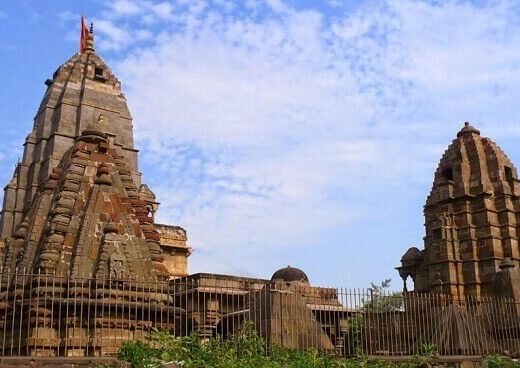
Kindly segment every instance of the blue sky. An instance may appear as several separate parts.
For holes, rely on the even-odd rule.
[[[144,180],[154,190],[161,203],[158,221],[185,226],[195,251],[190,260],[190,270],[263,277],[288,264],[304,269],[314,284],[365,287],[370,282],[392,277],[394,289],[402,285],[394,268],[409,245],[422,246],[423,228],[422,210],[440,156],[467,119],[503,148],[514,162],[520,162],[518,93],[520,89],[520,1],[307,1],[257,0],[238,2],[222,0],[161,1],[157,0],[37,1],[21,0],[0,3],[0,75],[2,82],[0,105],[0,181],[7,184],[44,90],[44,80],[77,51],[80,13],[95,23],[96,49],[121,80],[132,113]]]

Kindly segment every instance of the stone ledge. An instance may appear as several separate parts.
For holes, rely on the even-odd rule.
[[[92,367],[111,364],[115,367],[130,367],[127,363],[122,362],[113,357],[0,357],[0,367],[15,368],[34,368],[38,367],[51,368],[75,368]]]

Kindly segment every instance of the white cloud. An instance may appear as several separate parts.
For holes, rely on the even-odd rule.
[[[136,125],[136,135],[142,148],[141,161],[154,175],[145,176],[162,202],[160,219],[187,226],[194,246],[199,249],[192,260],[195,270],[233,272],[233,260],[253,274],[269,260],[257,261],[257,256],[244,261],[243,248],[260,257],[266,248],[273,252],[313,245],[326,249],[325,234],[339,234],[343,228],[355,233],[360,222],[366,229],[382,228],[378,240],[384,243],[387,252],[397,252],[376,262],[376,269],[392,270],[406,246],[384,234],[397,221],[394,211],[412,206],[406,196],[418,186],[428,189],[436,161],[464,120],[472,119],[488,127],[500,119],[509,125],[519,124],[514,110],[519,81],[519,22],[502,3],[477,6],[470,3],[446,2],[438,6],[423,2],[390,1],[376,5],[370,4],[330,18],[316,10],[296,10],[282,1],[250,2],[241,13],[208,6],[205,2],[139,3],[142,8],[134,20],[144,27],[162,17],[171,19],[153,45],[134,50],[115,67],[122,79]],[[121,32],[126,23],[112,23],[105,19],[101,30],[112,42],[111,48],[132,46]],[[346,252],[360,242],[370,242],[371,237],[345,238]],[[314,260],[327,265],[326,251]],[[154,32],[141,29],[149,41]],[[363,248],[382,246],[379,244],[361,243]],[[416,231],[418,240],[422,236],[422,229]]]
[[[173,10],[173,7],[171,3],[164,1],[166,2],[162,2],[155,4],[151,4],[149,5],[154,14],[158,17],[163,19],[167,19],[171,18]]]
[[[134,32],[130,30],[117,26],[114,22],[106,19],[94,19],[96,39],[96,47],[102,50],[113,50],[117,51],[125,48],[136,40],[133,37]],[[138,30],[137,35],[145,33],[148,34],[151,32],[144,30]]]
[[[200,251],[211,251],[224,245],[225,258],[248,243],[252,248],[265,247],[274,249],[319,239],[321,233],[359,216],[361,207],[349,213],[344,206],[328,196],[335,186],[345,187],[350,182],[341,166],[367,165],[376,158],[377,149],[372,141],[347,141],[349,134],[359,134],[363,125],[374,113],[373,108],[366,104],[364,93],[357,90],[356,81],[352,75],[324,68],[330,56],[322,50],[322,21],[318,12],[295,12],[285,20],[267,19],[265,23],[248,20],[227,21],[218,14],[212,14],[212,24],[202,23],[192,29],[194,34],[172,35],[153,50],[136,55],[119,66],[135,116],[137,129],[136,136],[148,146],[143,158],[165,166],[160,171],[170,178],[153,186],[160,198],[165,198],[160,216],[167,221],[181,223],[189,229],[193,241]],[[177,146],[170,147],[167,142],[197,142],[195,156],[203,156],[202,162],[182,167],[188,158],[180,154]],[[220,150],[229,151],[223,158],[215,154]]]
[[[113,1],[107,1],[106,6],[108,11],[107,15],[110,16],[121,17],[144,16],[148,19],[145,23],[152,23],[158,20],[171,20],[174,12],[174,7],[170,1],[163,1],[159,2],[155,1],[145,1],[123,0],[115,0]]]
[[[139,30],[135,30],[135,36],[137,40],[141,41],[145,40],[149,40],[153,38],[153,33],[150,31],[146,29],[137,29]]]
[[[106,3],[110,10],[111,10],[116,14],[123,16],[132,15],[136,15],[143,11],[142,7],[139,4],[139,2],[128,0],[113,0]]]

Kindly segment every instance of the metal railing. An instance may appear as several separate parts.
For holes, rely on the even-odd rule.
[[[0,356],[113,356],[125,341],[144,338],[152,329],[164,329],[176,336],[185,336],[196,333],[202,341],[212,338],[226,338],[236,332],[245,321],[250,321],[262,337],[269,343],[296,349],[316,348],[344,356],[362,355],[410,355],[436,353],[442,355],[459,355],[520,354],[520,304],[513,300],[479,297],[465,297],[462,301],[443,294],[398,293],[388,294],[375,293],[368,289],[320,288],[303,284],[214,276],[188,277],[183,279],[150,281],[79,278],[5,271],[0,273]]]

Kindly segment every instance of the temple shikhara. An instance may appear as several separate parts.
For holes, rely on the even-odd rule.
[[[204,273],[188,274],[188,258],[192,251],[183,227],[154,222],[160,201],[144,182],[138,166],[138,151],[134,144],[132,119],[120,82],[95,51],[93,30],[82,23],[80,51],[58,68],[45,83],[47,88],[24,144],[24,153],[5,189],[0,220],[0,356],[86,357],[114,356],[124,342],[143,338],[156,327],[182,337],[195,332],[201,341],[232,336],[247,321],[269,343],[293,349],[314,348],[344,356],[357,355],[414,355],[425,345],[434,344],[441,353],[454,355],[520,352],[520,253],[518,235],[520,224],[520,182],[513,164],[498,146],[466,122],[444,154],[434,175],[433,187],[424,207],[425,223],[424,251],[414,247],[405,252],[398,270],[404,282],[403,294],[387,296],[373,290],[360,291],[312,286],[305,272],[290,265],[275,272],[270,280]],[[408,290],[407,279],[413,279],[414,291]],[[498,299],[483,305],[485,297]]]
[[[83,277],[106,276],[115,272],[144,278],[156,276],[187,276],[187,258],[191,252],[186,243],[186,232],[181,227],[155,224],[154,216],[159,204],[146,184],[142,184],[138,164],[138,152],[134,145],[132,120],[120,83],[93,48],[93,35],[87,31],[86,47],[57,69],[52,78],[46,81],[47,89],[35,117],[33,129],[25,139],[23,159],[16,167],[11,181],[5,188],[3,209],[1,213],[0,236],[5,245],[3,268],[33,270],[40,268],[45,273]]]
[[[406,252],[401,260],[402,264],[398,269],[406,285],[406,278],[412,277],[416,291],[446,293],[461,299],[467,296],[498,296],[511,297],[520,302],[520,253],[518,232],[520,224],[520,181],[515,167],[502,150],[491,140],[481,136],[480,131],[466,123],[443,155],[434,176],[433,186],[424,207],[426,233],[423,252],[413,246]]]
[[[96,53],[93,46],[93,34],[87,30],[84,49],[58,68],[51,79],[46,80],[47,89],[35,117],[33,129],[25,139],[23,159],[16,167],[11,181],[5,188],[0,227],[0,234],[3,245],[1,256],[3,272],[18,272],[52,275],[53,298],[61,291],[68,297],[89,302],[89,287],[80,284],[73,290],[63,284],[67,279],[100,281],[123,279],[145,282],[187,276],[187,259],[191,251],[187,244],[186,231],[181,227],[154,223],[154,216],[159,204],[147,185],[141,183],[141,174],[138,168],[138,152],[134,145],[132,119],[119,81]],[[24,309],[22,316],[30,335],[15,338],[26,344],[32,344],[35,352],[58,347],[63,338],[79,344],[87,338],[85,326],[96,322],[103,328],[92,344],[93,348],[101,351],[106,339],[114,338],[112,315],[90,317],[90,321],[84,316],[69,317],[69,321],[59,321],[58,316],[48,317],[54,306],[41,305]],[[4,276],[4,290],[12,287],[26,290],[24,280],[9,280]],[[68,336],[57,336],[55,327],[60,323],[79,325],[68,330]],[[48,284],[50,279],[45,279],[48,286],[37,285],[30,293],[51,296]],[[160,292],[146,297],[148,301],[165,297]],[[119,290],[114,300],[122,297],[128,290]],[[43,316],[31,318],[37,309]],[[121,287],[112,284],[112,293]]]

